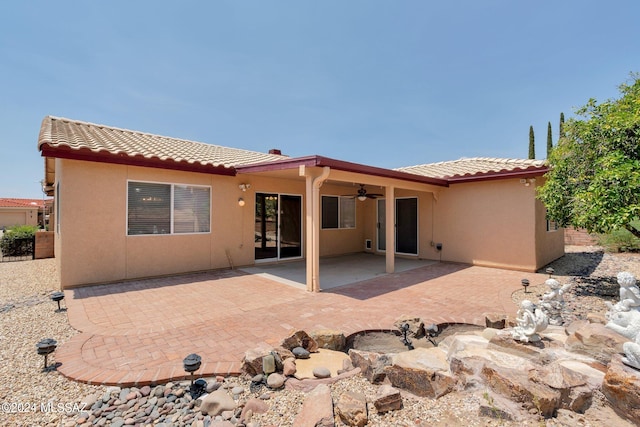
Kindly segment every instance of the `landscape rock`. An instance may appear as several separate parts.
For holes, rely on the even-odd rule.
[[[312,372],[314,377],[322,379],[323,378],[327,378],[331,377],[331,372],[328,368],[321,366],[319,366],[314,368]]]
[[[288,358],[283,361],[283,375],[286,376],[291,376],[295,375],[297,371],[297,367],[295,358]]]
[[[485,324],[487,328],[498,329],[504,329],[506,326],[507,315],[503,313],[485,313]]]
[[[361,393],[351,391],[347,391],[341,394],[336,405],[335,410],[341,421],[349,426],[363,427],[367,424],[368,420],[367,406],[366,397]]]
[[[628,339],[601,324],[588,322],[584,324],[568,337],[565,343],[565,348],[569,351],[587,355],[595,359],[606,366],[611,360],[612,355],[623,352],[623,345]]]
[[[301,347],[310,352],[314,352],[318,350],[318,343],[306,332],[302,330],[299,330],[292,333],[286,338],[282,341],[281,346],[284,348],[292,351],[296,347]]]
[[[393,386],[404,389],[419,396],[437,398],[454,390],[458,379],[450,373],[444,352],[436,348],[420,348],[413,350],[393,355],[391,366],[386,366],[383,370]]]
[[[306,397],[303,403],[302,408],[293,421],[293,427],[335,427],[333,405],[330,388],[324,384],[318,384]]]
[[[381,384],[387,376],[383,368],[392,364],[392,356],[390,355],[351,349],[350,349],[348,353],[353,366],[361,369],[363,375],[373,384]]]
[[[215,416],[220,415],[224,411],[233,410],[236,408],[236,404],[232,397],[228,395],[225,390],[219,389],[203,397],[200,406],[201,414]]]
[[[425,336],[425,326],[423,321],[421,318],[412,316],[402,316],[394,322],[394,328],[400,331],[403,324],[407,324],[409,327],[407,335],[410,339],[411,338],[419,339]]]
[[[346,346],[346,338],[343,332],[338,330],[328,329],[323,329],[317,330],[311,332],[310,336],[316,341],[318,348],[331,350],[338,351],[344,351]]]
[[[310,352],[304,348],[300,346],[299,346],[292,348],[292,352],[296,359],[308,359],[310,356]]]
[[[640,426],[640,371],[637,370],[622,363],[622,355],[616,354],[612,358],[602,384],[602,391],[615,411],[621,416],[630,420]]]
[[[251,376],[258,374],[263,374],[263,369],[262,358],[267,355],[269,355],[274,348],[265,344],[262,344],[246,351],[242,361],[242,372],[243,372]]]
[[[316,377],[313,370],[318,367],[323,367],[328,369],[331,377],[339,374],[337,372],[344,368],[345,364],[345,360],[349,360],[349,356],[343,352],[325,349],[319,349],[316,353],[311,353],[309,358],[305,359],[297,359],[295,362],[296,368],[295,377],[299,379]]]
[[[400,391],[392,386],[388,384],[383,384],[378,390],[373,403],[375,408],[378,413],[382,413],[402,409],[402,399]]]
[[[267,381],[267,385],[272,389],[277,389],[281,388],[284,384],[286,380],[286,377],[278,373],[273,373],[268,376]]]

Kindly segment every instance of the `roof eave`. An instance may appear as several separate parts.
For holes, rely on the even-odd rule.
[[[523,178],[528,178],[545,175],[549,170],[549,166],[544,166],[542,167],[531,167],[524,169],[517,170],[499,171],[498,172],[494,171],[469,175],[447,177],[446,180],[451,184],[497,180]]]
[[[116,154],[105,151],[95,152],[87,148],[73,149],[67,146],[63,146],[55,147],[46,142],[41,142],[39,145],[42,157],[58,158],[125,165],[177,170],[184,171],[205,173],[231,176],[235,175],[235,169],[231,167],[219,166],[215,166],[210,164],[190,163],[185,161],[163,160],[156,157],[148,158],[140,155],[132,156],[122,153]]]
[[[366,165],[334,159],[322,156],[314,155],[302,157],[291,158],[269,162],[264,162],[256,164],[236,167],[237,173],[251,173],[277,171],[298,168],[299,166],[314,167],[329,167],[333,169],[349,172],[365,174],[414,182],[429,184],[438,186],[447,187],[448,183],[446,179],[435,178]]]

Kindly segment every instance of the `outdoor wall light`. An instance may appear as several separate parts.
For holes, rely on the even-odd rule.
[[[524,292],[527,293],[527,288],[530,284],[529,280],[527,279],[523,279],[522,278],[521,283],[524,288]]]
[[[243,192],[246,191],[246,190],[251,188],[251,186],[250,184],[246,184],[244,183],[239,185],[239,189],[243,191]]]
[[[242,207],[243,206],[245,206],[245,200],[243,198],[239,198],[238,201],[238,205]]]
[[[44,364],[43,371],[48,369],[47,365],[47,361],[48,355],[56,350],[57,343],[54,339],[50,338],[45,338],[47,339],[43,339],[36,344],[37,351],[39,355],[44,355]]]
[[[60,291],[56,291],[51,294],[50,297],[54,302],[57,302],[58,308],[56,312],[66,311],[66,308],[62,310],[60,303],[64,298],[64,293]]]

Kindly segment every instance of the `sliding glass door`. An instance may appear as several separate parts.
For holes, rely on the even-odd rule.
[[[302,257],[302,197],[298,195],[288,195],[272,193],[256,193],[255,214],[255,260],[273,260]]]

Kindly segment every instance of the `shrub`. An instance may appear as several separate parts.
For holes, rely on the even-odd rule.
[[[3,256],[21,256],[28,255],[33,252],[33,247],[31,244],[27,245],[17,245],[15,240],[33,238],[38,229],[37,226],[28,226],[24,225],[22,226],[15,226],[6,230],[0,240],[0,250]]]
[[[620,229],[609,234],[604,234],[599,236],[599,244],[609,251],[616,252],[640,252],[640,239],[636,238],[632,233],[624,229]],[[631,223],[635,228],[640,229],[640,221],[635,221]]]

